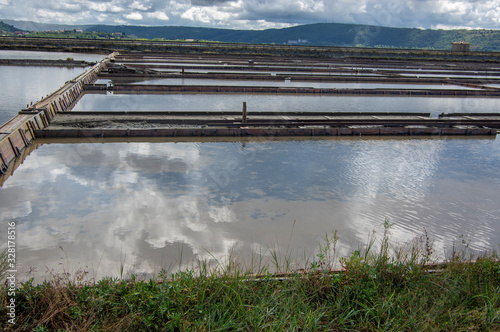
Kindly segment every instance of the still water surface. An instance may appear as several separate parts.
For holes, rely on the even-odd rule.
[[[44,97],[60,88],[67,81],[77,76],[86,70],[85,68],[33,67],[11,66],[0,66],[0,77],[3,77],[0,81],[0,123],[4,123],[16,115],[21,110],[25,108],[30,104],[40,100]]]
[[[374,229],[379,237],[385,217],[395,224],[391,231],[394,240],[401,243],[420,236],[425,228],[433,241],[436,253],[442,255],[464,239],[475,250],[497,248],[500,240],[500,143],[495,139],[420,138],[368,139],[359,138],[283,140],[249,140],[190,142],[160,142],[43,144],[32,153],[0,189],[0,225],[6,229],[8,221],[16,220],[19,278],[46,279],[50,270],[75,272],[80,268],[88,270],[91,277],[119,276],[121,265],[129,273],[151,275],[163,268],[174,270],[196,259],[225,259],[231,254],[250,267],[252,257],[269,256],[270,250],[275,250],[303,267],[304,258],[313,259],[326,232],[339,231],[341,252],[346,254],[364,244]],[[435,115],[444,112],[497,112],[498,99],[486,98],[331,97],[309,96],[168,94],[164,95],[86,95],[77,105],[76,110],[241,110],[242,101],[247,101],[249,110],[302,111],[381,111],[430,112]],[[0,118],[8,119],[28,103],[58,88],[81,72],[84,68],[0,67]],[[6,243],[6,231],[0,231],[0,243]]]
[[[242,111],[242,102],[246,102],[249,114],[253,111],[291,112],[294,111],[313,112],[428,112],[434,117],[442,113],[451,113],[464,112],[468,113],[489,112],[498,112],[498,99],[477,97],[465,98],[431,97],[386,97],[374,96],[298,95],[254,94],[184,94],[174,93],[149,95],[127,94],[106,94],[85,94],[73,110],[78,111]]]
[[[0,59],[33,59],[56,60],[63,60],[69,57],[75,60],[82,60],[91,62],[94,61],[98,61],[104,58],[108,54],[98,54],[80,53],[58,52],[29,51],[2,50],[0,50]]]
[[[500,241],[500,143],[494,139],[371,139],[353,138],[348,139],[293,140],[240,140],[225,142],[196,142],[44,144],[34,151],[0,189],[0,219],[4,226],[9,219],[17,222],[17,245],[22,272],[36,266],[35,278],[47,277],[47,270],[86,268],[94,277],[119,276],[121,264],[130,273],[150,275],[164,268],[173,270],[195,259],[223,260],[232,254],[250,267],[251,255],[268,257],[271,249],[301,266],[305,257],[312,260],[325,233],[337,230],[340,237],[339,246],[343,254],[362,246],[374,230],[380,237],[385,217],[395,224],[391,230],[394,241],[402,243],[422,235],[425,228],[433,241],[436,254],[443,255],[465,239],[472,249],[495,249]],[[0,241],[5,242],[5,232],[1,232]]]
[[[12,66],[0,66],[0,124],[4,123],[10,119],[28,105],[37,101],[61,87],[67,81],[77,76],[86,70],[86,68],[80,67],[34,67]],[[75,60],[97,61],[102,59],[105,55],[87,54],[77,54],[57,52],[40,52],[10,51],[0,50],[0,58],[17,59],[65,59],[72,56]]]
[[[138,80],[115,79],[111,80],[107,79],[100,79],[95,82],[97,84],[110,84],[108,83],[119,84],[146,85],[194,85],[217,86],[261,86],[284,87],[308,87],[334,89],[334,88],[341,89],[443,89],[466,90],[479,90],[476,88],[472,88],[455,85],[443,84],[390,84],[368,83],[350,83],[328,82],[306,82],[286,80],[282,81],[256,80],[231,80],[209,79],[182,79],[170,78],[168,79]]]

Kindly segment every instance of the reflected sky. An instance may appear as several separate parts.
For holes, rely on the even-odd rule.
[[[99,54],[80,53],[64,52],[54,52],[32,51],[3,50],[0,50],[0,59],[37,59],[54,60],[65,59],[69,57],[73,58],[75,60],[94,61],[98,61],[104,58],[107,55]]]
[[[32,66],[28,67],[18,66],[0,66],[0,124],[3,124],[14,116],[28,104],[33,103],[37,101],[60,88],[65,82],[74,78],[85,71],[88,68],[78,67],[38,67]],[[0,59],[49,59],[56,60],[71,57],[76,60],[97,61],[102,59],[105,55],[76,53],[52,52],[22,51],[18,51],[0,50]]]
[[[195,85],[218,86],[261,86],[284,87],[311,87],[315,88],[340,89],[443,89],[466,90],[478,90],[478,88],[473,88],[455,85],[441,84],[416,84],[364,83],[350,83],[328,82],[309,82],[290,80],[277,81],[263,80],[233,80],[211,79],[195,79],[169,78],[167,79],[100,79],[96,80],[95,84],[110,84],[108,83],[119,84],[148,85]]]
[[[475,249],[497,248],[500,238],[498,226],[500,219],[500,143],[494,139],[379,139],[342,138],[306,140],[247,140],[220,142],[106,143],[45,144],[38,147],[0,188],[0,223],[6,227],[7,221],[15,220],[17,224],[17,248],[20,280],[32,267],[37,270],[30,275],[41,281],[52,270],[74,273],[81,268],[88,270],[91,277],[119,276],[122,265],[126,273],[151,275],[163,268],[173,270],[184,267],[195,259],[220,260],[234,255],[245,266],[252,266],[252,257],[268,257],[273,249],[300,265],[304,257],[313,259],[325,234],[337,229],[340,239],[339,246],[343,255],[365,244],[372,231],[381,236],[385,217],[396,224],[390,231],[396,242],[404,242],[420,236],[425,228],[433,239],[436,252],[441,254],[463,238]],[[249,111],[323,111],[430,112],[435,116],[444,112],[497,112],[497,101],[492,98],[431,98],[385,97],[167,94],[163,95],[85,95],[74,110],[101,111],[240,111],[245,100]],[[0,122],[5,122],[28,104],[55,90],[82,72],[84,68],[27,67],[0,66]],[[0,243],[6,243],[6,232],[0,232]],[[65,53],[50,56],[64,59]],[[12,52],[6,57],[15,58]]]
[[[111,94],[85,94],[72,110],[77,111],[241,111],[243,102],[247,102],[248,113],[254,111],[291,112],[301,111],[308,112],[429,112],[433,116],[437,116],[442,113],[475,113],[498,112],[498,101],[494,98],[478,98],[412,97],[347,96],[313,95],[239,94],[180,94],[176,93],[141,95],[137,94]]]
[[[0,101],[0,123],[2,124],[10,119],[27,106],[27,104],[34,103],[49,94],[55,91],[64,85],[66,81],[72,79],[85,71],[87,68],[79,67],[70,68],[62,67],[34,67],[12,66],[0,66]]]
[[[442,254],[463,236],[473,249],[497,248],[500,238],[498,224],[500,220],[500,143],[494,139],[401,139],[345,139],[203,142],[44,144],[33,152],[0,189],[0,219],[5,226],[8,219],[17,221],[19,263],[23,271],[36,267],[33,277],[44,278],[47,270],[87,268],[94,277],[119,276],[121,264],[127,272],[154,274],[162,268],[176,269],[196,259],[223,260],[232,254],[249,266],[252,256],[269,255],[270,250],[290,254],[294,263],[306,257],[313,258],[325,233],[337,230],[340,237],[339,247],[344,254],[363,245],[374,230],[381,237],[385,217],[396,224],[390,231],[396,242],[403,243],[421,235],[425,227],[430,235],[437,253]],[[0,240],[5,242],[5,231]]]

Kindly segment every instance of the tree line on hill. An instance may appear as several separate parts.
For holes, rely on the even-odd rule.
[[[1,21],[0,22],[0,33],[6,34],[7,33],[13,33],[20,29],[17,29],[13,26],[5,23]]]
[[[500,30],[487,30],[483,29],[469,30],[462,29],[448,30],[441,30],[406,28],[397,28],[352,24],[328,23],[318,23],[279,29],[253,30],[243,30],[212,28],[172,26],[135,26],[123,25],[119,26],[107,25],[94,25],[78,26],[78,33],[75,28],[64,36],[60,31],[58,37],[85,38],[101,38],[107,36],[113,38],[132,38],[178,40],[196,40],[241,43],[264,44],[288,44],[295,45],[361,47],[390,48],[450,50],[452,42],[461,41],[470,42],[471,50],[486,51],[500,51]],[[14,26],[0,22],[0,30],[11,33],[17,30]],[[51,37],[51,33],[43,31],[29,33],[29,35],[36,36]]]

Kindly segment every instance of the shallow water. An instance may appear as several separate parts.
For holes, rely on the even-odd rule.
[[[65,82],[75,77],[84,72],[87,68],[75,67],[76,68],[45,67],[0,66],[0,77],[3,77],[0,81],[0,123],[3,124],[29,105],[38,101],[47,95],[55,91],[65,84]]]
[[[261,86],[284,87],[307,87],[336,89],[443,89],[466,90],[479,90],[462,86],[443,84],[390,84],[368,83],[349,83],[327,82],[308,82],[292,81],[288,80],[280,81],[238,80],[199,79],[179,79],[171,78],[169,79],[137,80],[119,80],[100,79],[95,82],[97,84],[107,84],[111,83],[118,84],[149,85],[195,85],[218,86]]]
[[[443,113],[472,112],[498,112],[498,100],[494,98],[459,98],[437,97],[397,97],[365,96],[346,96],[326,95],[320,96],[300,95],[252,94],[181,94],[175,93],[148,95],[128,94],[111,94],[86,94],[78,103],[73,110],[78,111],[242,111],[242,102],[247,102],[247,108],[250,116],[252,111],[293,112],[291,111],[316,112],[428,112],[435,116]]]
[[[69,57],[75,60],[96,61],[103,59],[107,55],[99,54],[80,53],[62,52],[53,52],[31,51],[26,51],[4,50],[0,50],[0,59],[33,59],[56,60],[63,60]]]
[[[462,243],[474,250],[496,249],[500,240],[500,145],[498,139],[420,138],[354,138],[272,140],[248,139],[173,142],[166,140],[155,142],[105,143],[85,141],[78,143],[37,142],[38,147],[0,188],[0,226],[7,230],[7,221],[16,221],[19,279],[34,277],[37,282],[49,277],[51,273],[70,272],[73,276],[80,268],[89,272],[88,277],[120,276],[122,267],[125,274],[154,275],[164,268],[173,271],[199,259],[224,261],[229,256],[235,257],[245,267],[255,266],[255,261],[272,262],[272,253],[300,268],[313,259],[325,234],[337,230],[340,237],[338,248],[341,256],[363,246],[375,230],[378,240],[382,236],[384,219],[392,221],[391,236],[394,242],[401,243],[420,237],[426,230],[434,244],[436,255],[443,256]],[[115,95],[88,94],[84,96],[74,109],[83,111],[240,111],[245,100],[249,111],[269,111],[429,112],[433,115],[457,112],[498,112],[498,100],[494,98],[323,96],[209,94]],[[6,121],[29,103],[55,90],[84,70],[48,67],[0,67],[0,91],[0,121]],[[6,243],[6,231],[0,231],[0,243]]]
[[[61,87],[65,82],[74,78],[85,71],[88,68],[78,67],[39,67],[7,66],[0,66],[0,124],[5,123],[28,105],[37,101]],[[40,52],[14,51],[0,50],[0,59],[49,59],[56,60],[71,57],[76,60],[97,61],[102,59],[106,55],[56,52]]]
[[[30,276],[42,279],[47,276],[47,267],[56,271],[86,269],[92,277],[119,276],[121,266],[129,273],[150,276],[163,268],[172,271],[196,259],[224,261],[231,254],[248,267],[256,257],[268,259],[273,250],[299,267],[304,265],[304,258],[313,259],[325,234],[337,230],[340,237],[338,249],[343,255],[365,244],[373,230],[380,239],[383,232],[382,224],[386,218],[395,224],[390,230],[394,242],[402,243],[421,236],[425,228],[434,244],[435,253],[442,255],[464,239],[471,249],[481,250],[496,248],[500,239],[500,172],[500,143],[494,139],[369,139],[352,138],[346,139],[292,140],[238,140],[227,142],[194,142],[45,144],[34,151],[0,189],[0,219],[5,226],[10,219],[17,222],[17,247],[22,275],[36,267]],[[1,232],[0,242],[5,242],[5,232]]]

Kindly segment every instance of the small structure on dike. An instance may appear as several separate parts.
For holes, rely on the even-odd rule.
[[[452,52],[469,52],[470,50],[470,43],[463,41],[452,42]]]

